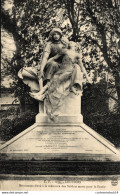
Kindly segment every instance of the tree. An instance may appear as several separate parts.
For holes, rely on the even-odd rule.
[[[79,47],[82,51],[83,55],[83,62],[88,70],[95,69],[100,74],[104,67],[105,71],[111,72],[114,78],[113,83],[108,84],[110,88],[116,89],[118,97],[116,100],[120,107],[120,94],[119,57],[119,48],[120,44],[118,40],[119,32],[119,28],[118,24],[119,18],[119,6],[117,0],[106,0],[105,2],[102,0],[63,0],[59,1],[55,0],[30,0],[14,0],[13,11],[11,15],[2,8],[2,24],[5,29],[12,33],[16,44],[16,54],[14,57],[11,65],[14,76],[17,81],[16,88],[16,94],[21,96],[21,102],[26,94],[24,86],[20,82],[17,77],[17,73],[20,68],[24,66],[38,66],[40,62],[41,53],[45,42],[51,29],[56,25],[61,27],[64,33],[66,33],[69,39],[77,42]],[[23,92],[17,91],[19,85]],[[68,19],[70,22],[66,22]],[[64,22],[67,25],[63,25]]]
[[[83,48],[83,52],[84,56],[86,56],[90,56],[87,59],[88,61],[85,60],[87,58],[82,59],[84,60],[84,64],[90,68],[99,69],[100,72],[103,68],[107,71],[111,72],[114,78],[114,85],[117,93],[118,99],[114,99],[118,102],[119,109],[120,107],[120,63],[119,59],[120,55],[120,44],[119,37],[120,33],[119,24],[120,6],[118,0],[105,0],[107,1],[99,0],[74,0],[72,1],[68,0],[64,0],[62,1],[62,5],[67,11],[67,15],[71,23],[72,29],[73,30],[72,39],[77,42],[81,42],[81,47]],[[109,86],[109,88],[111,84],[110,82]],[[113,88],[113,83],[112,86]]]

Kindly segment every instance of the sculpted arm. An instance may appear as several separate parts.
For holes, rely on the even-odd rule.
[[[43,72],[48,60],[49,54],[48,52],[44,52],[41,64],[41,73],[43,73]]]
[[[47,44],[43,52],[42,60],[40,66],[40,74],[38,74],[38,78],[41,79],[39,78],[44,77],[44,69],[47,63],[48,59],[49,56],[51,51],[51,47],[50,43],[47,43]]]
[[[38,71],[38,77],[40,89],[44,88],[43,87],[43,83],[42,79],[44,76],[44,69],[46,65],[48,60],[49,54],[48,52],[44,52],[41,64],[40,71],[39,73]]]
[[[43,58],[41,64],[41,75],[44,76],[44,72],[43,74],[44,70],[44,69],[47,63],[51,62],[59,58],[62,54],[58,54],[53,57],[49,59],[48,60],[49,54],[48,52],[45,52],[43,56]]]

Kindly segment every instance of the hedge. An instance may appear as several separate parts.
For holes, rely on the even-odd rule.
[[[0,139],[3,141],[7,141],[21,132],[32,125],[33,124],[35,123],[35,118],[36,114],[35,112],[27,111],[19,115],[14,116],[11,120],[9,117],[5,118],[2,118],[1,122],[0,133]]]
[[[88,114],[84,115],[84,123],[91,127],[92,128],[104,137],[113,143],[115,146],[120,147],[120,114],[116,113],[110,113],[102,114],[104,113],[98,114],[100,113],[95,113],[93,114]]]

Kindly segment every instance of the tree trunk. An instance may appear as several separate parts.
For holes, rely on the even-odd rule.
[[[76,43],[77,39],[77,29],[75,25],[74,24],[73,29],[72,41],[75,41]]]
[[[118,111],[120,114],[120,76],[118,71],[114,73],[115,81],[115,85],[117,93],[118,99]]]
[[[20,101],[20,113],[26,112],[25,111],[25,102],[24,98],[21,98]]]

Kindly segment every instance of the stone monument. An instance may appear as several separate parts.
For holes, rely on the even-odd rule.
[[[5,169],[6,167],[8,172],[18,173],[22,168],[22,173],[34,174],[38,173],[39,174],[72,174],[95,174],[99,171],[105,173],[105,168],[108,173],[117,171],[118,167],[115,166],[120,162],[120,153],[113,144],[93,130],[83,122],[83,117],[81,113],[81,107],[82,85],[83,73],[86,74],[84,67],[82,65],[80,59],[71,45],[66,41],[62,40],[62,32],[58,29],[54,29],[50,35],[50,39],[54,37],[54,42],[49,40],[45,48],[41,71],[37,75],[35,69],[28,68],[21,71],[20,72],[19,76],[21,76],[24,82],[28,84],[32,89],[30,95],[39,101],[39,112],[36,118],[36,123],[1,146],[0,150],[2,167],[5,174]],[[90,80],[86,75],[86,79]],[[26,69],[27,73],[24,73]]]

